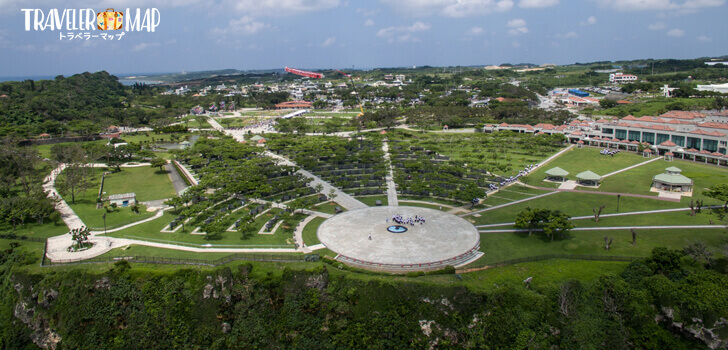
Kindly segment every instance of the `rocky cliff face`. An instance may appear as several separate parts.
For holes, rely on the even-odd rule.
[[[60,335],[50,327],[48,319],[41,313],[36,311],[37,307],[48,309],[53,301],[58,298],[59,293],[52,289],[39,292],[32,292],[32,285],[30,296],[23,296],[24,287],[20,284],[16,284],[15,288],[19,295],[19,300],[16,304],[13,312],[14,316],[29,327],[33,331],[30,336],[32,341],[39,347],[43,349],[56,349],[57,345],[62,339]]]

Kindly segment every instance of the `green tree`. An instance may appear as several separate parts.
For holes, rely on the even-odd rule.
[[[150,161],[150,165],[153,169],[154,168],[158,167],[160,172],[164,171],[164,169],[163,169],[167,164],[167,160],[163,159],[164,158],[155,157]]]
[[[601,108],[605,109],[612,108],[618,105],[617,100],[606,98],[605,98],[599,101],[599,103]]]
[[[249,215],[245,218],[241,219],[242,221],[238,227],[237,230],[241,235],[241,239],[248,239],[252,237],[255,232],[255,227],[252,221],[252,216],[251,218]]]
[[[703,195],[724,202],[723,206],[724,210],[728,212],[728,184],[721,184],[714,186],[705,191],[703,191]]]
[[[549,215],[547,223],[544,226],[543,231],[546,236],[550,238],[552,242],[554,240],[554,236],[558,233],[563,237],[572,229],[575,227],[573,223],[568,215],[559,211],[554,211]]]

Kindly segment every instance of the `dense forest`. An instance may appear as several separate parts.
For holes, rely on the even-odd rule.
[[[98,133],[112,125],[121,126],[162,126],[167,125],[196,105],[208,106],[226,100],[235,102],[238,107],[258,107],[269,108],[277,103],[288,100],[288,93],[253,93],[247,97],[235,96],[230,99],[218,94],[194,98],[172,95],[160,95],[167,87],[153,87],[142,84],[126,87],[119,83],[118,79],[104,71],[93,73],[83,73],[68,77],[58,76],[53,80],[32,80],[4,82],[0,84],[0,137],[25,138],[47,133],[53,136],[68,135],[88,135]]]
[[[620,275],[604,275],[588,282],[572,280],[555,283],[536,278],[530,287],[519,284],[496,286],[478,292],[457,285],[457,275],[441,275],[451,281],[437,286],[415,278],[401,279],[342,271],[327,263],[309,263],[307,270],[295,270],[277,265],[244,263],[216,269],[153,270],[123,261],[110,266],[108,272],[92,273],[80,267],[39,274],[11,268],[28,262],[20,249],[0,252],[0,292],[5,296],[0,303],[0,348],[36,348],[36,344],[59,349],[238,349],[261,348],[354,349],[461,349],[685,349],[725,347],[725,318],[728,314],[728,284],[725,261],[693,261],[682,252],[656,248],[649,258],[634,261]]]

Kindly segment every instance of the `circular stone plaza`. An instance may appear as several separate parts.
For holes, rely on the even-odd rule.
[[[441,269],[448,265],[458,267],[473,261],[482,255],[479,251],[479,234],[476,228],[468,221],[452,214],[433,209],[402,206],[385,206],[352,210],[334,216],[328,219],[319,226],[317,233],[319,240],[329,249],[337,253],[337,260],[359,267],[376,270],[399,271],[405,270],[409,271]],[[408,218],[424,217],[424,222],[407,223]],[[404,218],[404,223],[392,222],[395,215]]]

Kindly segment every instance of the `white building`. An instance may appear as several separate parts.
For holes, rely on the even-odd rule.
[[[728,93],[728,83],[724,84],[720,84],[704,85],[697,85],[696,91],[712,91],[722,93]]]
[[[628,74],[618,73],[612,73],[614,74],[610,74],[610,82],[615,83],[622,83],[633,82],[637,80],[637,76]]]
[[[120,194],[110,195],[108,198],[109,204],[115,204],[120,207],[127,207],[136,204],[136,197],[135,193],[126,193],[124,194]]]

